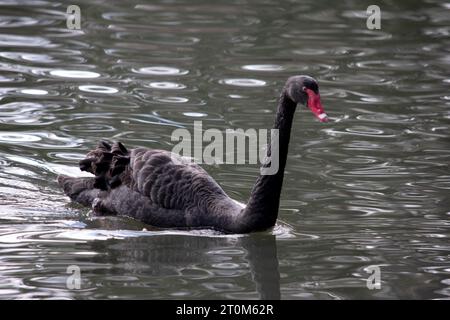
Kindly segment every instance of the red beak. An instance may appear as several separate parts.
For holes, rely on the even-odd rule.
[[[305,92],[307,93],[308,97],[307,105],[309,108],[319,120],[319,121],[323,122],[327,122],[329,119],[322,106],[320,98],[320,95],[315,93],[314,91],[306,87]]]

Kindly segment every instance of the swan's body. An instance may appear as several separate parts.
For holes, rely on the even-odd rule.
[[[293,117],[297,103],[308,102],[308,106],[321,121],[326,121],[326,116],[321,106],[316,80],[306,76],[297,76],[289,78],[281,94],[274,127],[279,130],[279,168],[276,174],[259,176],[252,191],[251,196],[246,206],[239,203],[229,197],[212,177],[199,166],[168,151],[139,148],[128,150],[119,142],[112,145],[102,142],[80,162],[80,169],[95,174],[93,178],[73,178],[62,175],[58,176],[58,182],[71,199],[86,206],[91,206],[96,214],[107,215],[127,215],[154,226],[166,228],[213,228],[224,232],[243,233],[262,230],[272,227],[276,222]],[[269,161],[262,166],[268,167],[270,163],[271,147],[269,146],[267,153]]]

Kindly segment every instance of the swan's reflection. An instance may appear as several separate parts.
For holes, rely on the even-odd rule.
[[[247,297],[256,297],[251,293],[253,289],[248,283],[248,271],[250,271],[257,295],[261,299],[280,299],[280,280],[275,236],[268,233],[259,233],[242,236],[230,236],[200,235],[174,232],[173,234],[155,235],[117,240],[99,241],[92,242],[92,249],[103,254],[99,255],[96,262],[107,263],[113,267],[103,271],[103,278],[118,276],[134,276],[145,282],[153,282],[156,288],[154,294],[147,292],[144,297],[164,298],[173,297],[175,291],[195,293],[185,298],[226,297],[237,297],[233,294],[238,293],[238,297],[242,297],[241,292]],[[125,295],[132,296],[133,292],[129,291]]]
[[[278,264],[276,240],[275,236],[271,234],[252,234],[247,236],[240,238],[240,242],[247,252],[246,258],[249,264],[253,279],[256,285],[257,291],[261,299],[280,299],[280,277],[278,269]]]

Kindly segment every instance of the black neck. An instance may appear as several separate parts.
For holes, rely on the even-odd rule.
[[[276,167],[271,158],[273,149],[275,158],[276,146],[272,140],[267,149],[267,161],[261,166],[261,174],[257,179],[252,191],[246,208],[243,212],[242,218],[250,229],[257,230],[262,230],[270,227],[274,225],[278,215],[279,203],[288,151],[292,122],[296,107],[296,103],[291,100],[283,90],[280,98],[274,125],[274,129],[278,129],[278,169],[275,174],[263,174],[263,170],[270,171],[272,167]]]

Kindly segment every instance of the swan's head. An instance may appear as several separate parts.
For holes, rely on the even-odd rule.
[[[306,105],[321,122],[328,122],[328,116],[325,112],[322,106],[320,98],[319,89],[317,82],[315,79],[309,76],[302,75],[300,76],[294,76],[289,78],[286,83],[285,89],[287,94],[292,101],[299,104]]]

